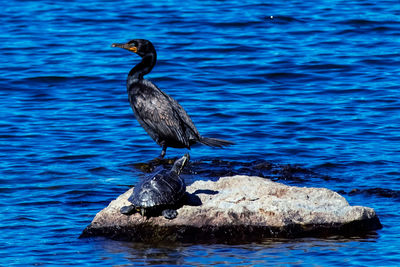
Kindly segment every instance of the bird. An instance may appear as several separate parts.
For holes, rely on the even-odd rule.
[[[157,59],[156,51],[153,45],[149,40],[143,39],[134,39],[124,43],[113,43],[110,47],[115,47],[122,48],[131,52],[135,53],[141,57],[141,61],[132,68],[129,73],[127,79],[127,91],[130,105],[138,122],[145,130],[148,134],[162,149],[159,158],[163,159],[166,153],[167,147],[182,148],[188,148],[197,143],[212,147],[221,147],[233,145],[234,142],[216,138],[202,137],[193,122],[182,106],[173,98],[161,90],[152,82],[144,78],[145,75],[151,72],[156,63]]]

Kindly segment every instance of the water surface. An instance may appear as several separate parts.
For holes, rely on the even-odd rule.
[[[0,262],[5,265],[146,265],[150,264],[167,265],[324,265],[396,265],[400,255],[399,248],[400,150],[400,100],[399,85],[400,5],[398,1],[285,1],[185,1],[27,1],[4,1],[0,21],[0,209]],[[160,153],[160,149],[135,121],[127,100],[125,81],[127,74],[140,57],[126,51],[110,48],[111,43],[127,41],[134,38],[145,38],[153,41],[158,53],[158,64],[147,77],[182,104],[204,136],[223,138],[238,143],[231,148],[219,149],[197,146],[190,151],[193,162],[212,162],[220,159],[232,163],[264,161],[279,165],[299,166],[314,173],[297,179],[285,179],[277,173],[270,178],[291,185],[325,187],[341,192],[351,204],[373,207],[385,228],[362,237],[345,238],[273,240],[236,246],[185,244],[170,246],[125,243],[102,239],[77,239],[79,235],[97,212],[145,175],[134,165],[139,162],[148,162]],[[186,150],[168,149],[167,157],[180,157]],[[204,171],[188,179],[211,179]]]

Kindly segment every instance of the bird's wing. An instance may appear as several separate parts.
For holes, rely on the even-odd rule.
[[[172,140],[177,141],[189,147],[189,141],[192,137],[193,134],[187,134],[191,132],[198,133],[193,123],[187,114],[178,102],[152,84],[154,86],[153,90],[146,90],[145,93],[135,95],[135,97],[131,102],[137,117],[139,121],[147,132],[155,134],[157,139],[170,141]]]
[[[173,108],[175,116],[179,119],[182,125],[182,127],[185,131],[186,135],[189,139],[198,139],[200,135],[196,127],[191,119],[182,106],[174,99],[165,93],[161,91],[166,98],[168,98],[171,103],[174,103],[171,105]]]

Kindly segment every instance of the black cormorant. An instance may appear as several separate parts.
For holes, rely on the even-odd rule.
[[[125,43],[114,43],[111,47],[119,47],[138,54],[143,60],[130,70],[127,80],[127,90],[131,107],[137,120],[156,143],[163,147],[160,155],[161,159],[165,156],[167,147],[184,148],[190,148],[191,145],[198,143],[213,147],[221,147],[235,144],[232,142],[215,138],[202,137],[199,133],[191,119],[181,105],[174,99],[161,90],[154,84],[150,81],[143,78],[143,76],[149,73],[155,65],[157,57],[155,49],[153,45],[150,41],[142,39],[135,39]]]

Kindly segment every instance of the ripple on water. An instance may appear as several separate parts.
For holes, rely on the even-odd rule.
[[[0,57],[0,210],[0,265],[43,265],[76,263],[82,265],[260,265],[337,265],[340,261],[350,265],[396,265],[399,257],[398,216],[400,184],[398,167],[400,147],[398,72],[399,68],[399,7],[396,1],[373,2],[369,1],[301,1],[285,3],[252,3],[232,0],[192,2],[160,1],[145,2],[131,1],[52,1],[3,2],[2,7]],[[159,154],[160,149],[134,119],[126,94],[125,78],[132,65],[139,62],[139,56],[112,49],[110,43],[145,37],[152,40],[158,50],[158,63],[148,77],[184,106],[203,135],[231,140],[237,144],[227,149],[214,149],[197,145],[190,150],[192,158],[190,168],[183,174],[188,183],[201,179],[214,180],[221,176],[239,174],[256,175],[293,185],[325,187],[341,192],[352,205],[371,206],[376,210],[384,226],[379,232],[357,238],[334,237],[326,239],[268,240],[261,243],[232,246],[221,245],[171,244],[155,246],[117,242],[102,239],[84,240],[76,239],[99,210],[135,184],[153,168],[148,163]],[[167,155],[171,160],[181,156],[186,150],[170,148]]]

